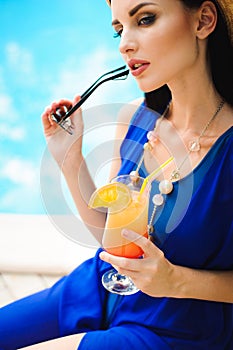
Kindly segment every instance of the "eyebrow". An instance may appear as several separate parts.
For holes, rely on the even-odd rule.
[[[139,4],[129,11],[129,16],[132,17],[143,7],[149,5],[155,5],[155,3],[149,2],[144,2]],[[112,25],[115,25],[120,23],[117,19],[115,20],[113,20]]]

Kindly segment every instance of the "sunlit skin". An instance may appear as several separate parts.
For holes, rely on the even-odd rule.
[[[128,63],[130,59],[146,60],[149,64],[148,68],[141,75],[136,78],[140,88],[145,92],[153,90],[167,83],[168,84],[179,83],[184,85],[186,81],[190,81],[190,76],[194,75],[196,70],[200,70],[200,54],[197,43],[196,34],[198,19],[196,12],[189,13],[179,1],[174,0],[152,1],[143,2],[139,0],[135,1],[124,1],[112,0],[112,22],[114,30],[120,35],[120,43],[119,48],[124,60]]]
[[[197,119],[197,127],[192,119],[201,105],[205,107],[206,103],[201,103],[200,96],[202,97],[204,102],[208,92],[209,106],[213,111],[216,107],[216,99],[219,98],[212,83],[206,57],[206,47],[208,35],[215,29],[217,17],[215,8],[211,2],[205,2],[206,5],[197,10],[188,11],[179,0],[154,0],[150,1],[134,0],[113,0],[111,3],[113,28],[120,36],[119,50],[127,64],[133,59],[145,61],[149,64],[145,71],[141,74],[135,77],[140,89],[145,92],[151,91],[165,84],[166,82],[172,92],[173,98],[173,105],[174,115],[180,116],[181,120],[176,117],[175,124],[178,129],[185,125],[185,127],[194,130],[200,131],[200,123]],[[210,111],[202,111],[203,114],[208,116]]]

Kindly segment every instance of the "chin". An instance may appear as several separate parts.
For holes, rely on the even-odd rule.
[[[162,87],[162,85],[158,85],[152,84],[154,85],[149,85],[149,86],[145,84],[140,84],[142,83],[138,82],[138,86],[140,90],[144,93],[148,93],[153,91],[161,87]]]
[[[136,79],[136,81],[140,90],[144,93],[148,93],[153,91],[163,86],[164,84],[165,83],[160,84],[156,84],[156,83],[151,81],[149,82],[142,79],[140,80],[141,79]]]

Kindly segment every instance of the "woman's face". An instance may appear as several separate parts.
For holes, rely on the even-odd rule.
[[[188,73],[192,71],[197,61],[198,56],[197,43],[195,31],[197,23],[197,17],[194,12],[188,12],[179,0],[111,0],[113,27],[120,38],[120,51],[124,59],[129,66],[133,75],[136,79],[142,91],[147,92],[151,91],[165,84],[171,84],[178,79],[181,81],[186,79]]]

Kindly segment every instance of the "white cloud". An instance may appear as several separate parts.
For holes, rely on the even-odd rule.
[[[19,119],[19,115],[18,111],[14,108],[14,105],[13,100],[11,96],[6,94],[0,94],[0,107],[1,105],[0,112],[0,140],[7,139],[7,140],[16,141],[20,141],[24,140],[26,135],[26,131],[25,128],[20,125],[17,125],[16,121]]]
[[[103,49],[98,48],[96,51],[87,55],[81,56],[81,59],[76,57],[69,57],[62,68],[58,77],[58,81],[56,81],[52,88],[52,93],[56,98],[60,98],[64,96],[72,96],[78,93],[82,93],[84,89],[88,87],[101,73],[99,72],[104,72],[108,70],[106,62],[108,53]]]
[[[12,127],[8,125],[0,123],[0,138],[3,139],[7,139],[13,141],[21,141],[25,139],[26,134],[26,130],[22,127]]]
[[[34,87],[38,83],[38,79],[40,79],[40,74],[37,74],[35,65],[34,61],[34,57],[31,51],[23,47],[16,42],[8,42],[5,47],[5,51],[7,63],[10,73],[13,77],[14,83],[20,86],[20,89],[24,87]]]
[[[18,118],[18,113],[14,107],[13,105],[13,101],[11,96],[6,94],[1,94],[0,97],[0,107],[1,105],[0,112],[0,119],[4,119],[10,123]]]
[[[3,77],[4,75],[4,70],[3,66],[0,66],[0,84],[1,90],[2,92],[5,88],[5,82]]]
[[[6,161],[0,172],[0,176],[4,179],[8,179],[9,180],[15,184],[22,185],[27,187],[30,188],[34,187],[37,183],[38,182],[38,178],[37,173],[38,171],[33,162],[31,162],[17,158],[15,158],[8,161],[9,162]]]
[[[119,67],[124,65],[123,61],[119,63],[119,56],[108,49],[103,47],[98,47],[92,52],[90,52],[86,55],[80,57],[82,58],[72,57],[68,58],[60,72],[57,79],[54,83],[51,90],[52,100],[56,100],[64,97],[73,98],[74,95],[81,94],[102,74]],[[137,88],[131,77],[128,77],[125,82],[110,81],[99,87],[89,99],[85,103],[85,108],[111,102],[129,102],[132,98],[132,91],[136,92]]]
[[[31,75],[34,71],[34,68],[33,57],[30,51],[20,46],[18,43],[14,42],[9,42],[6,46],[6,52],[8,63],[11,67],[17,69],[18,72],[23,73],[27,75]]]
[[[2,193],[0,197],[0,205],[1,211],[8,211],[16,213],[36,213],[43,212],[43,209],[40,197],[39,175],[39,171],[38,164],[34,164],[33,162],[20,159],[21,158],[15,158],[8,161],[6,159],[0,159],[1,163],[0,174],[0,180],[3,184]],[[8,184],[6,189],[4,186],[4,182],[9,180],[10,184]]]

